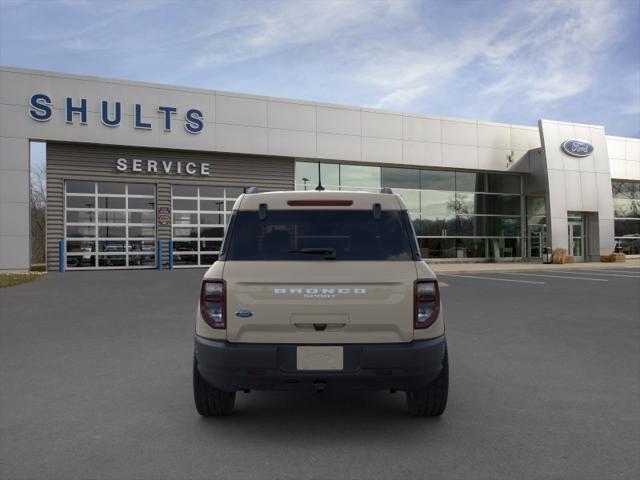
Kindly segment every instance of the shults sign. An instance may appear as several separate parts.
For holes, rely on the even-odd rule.
[[[159,123],[165,132],[170,132],[172,128],[172,121],[176,115],[181,115],[184,120],[184,129],[191,134],[200,134],[204,128],[204,117],[202,111],[197,108],[190,108],[183,112],[178,112],[177,107],[162,105],[157,107],[155,112],[158,116]],[[46,122],[52,119],[54,114],[54,105],[50,96],[44,93],[36,93],[30,96],[28,114],[32,119],[41,122]],[[66,124],[74,124],[77,120],[82,125],[87,125],[88,113],[87,98],[80,98],[66,97],[64,104],[64,115]],[[100,122],[107,127],[116,128],[123,122],[123,106],[121,101],[100,100]],[[126,107],[132,109],[132,128],[151,131],[155,126],[150,122],[142,119],[147,113],[139,102]]]

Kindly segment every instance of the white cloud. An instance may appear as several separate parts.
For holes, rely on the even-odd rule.
[[[400,6],[403,2],[390,0],[366,2],[362,1],[349,1],[329,0],[327,1],[265,2],[261,13],[239,11],[235,22],[227,23],[224,30],[216,29],[210,32],[205,31],[197,36],[202,40],[209,39],[209,43],[200,48],[192,64],[198,69],[202,69],[228,63],[234,63],[263,57],[281,51],[312,43],[327,42],[328,45],[347,30],[365,24],[381,14],[399,15],[403,10]]]
[[[640,115],[640,64],[631,75],[629,75],[625,80],[622,88],[622,92],[624,96],[624,102],[616,108],[616,112],[622,115]]]
[[[587,89],[592,83],[595,72],[594,58],[613,43],[618,35],[617,27],[621,17],[609,1],[602,0],[597,2],[574,1],[568,2],[540,3],[540,13],[532,17],[531,22],[521,33],[497,38],[490,45],[486,56],[503,79],[483,90],[487,94],[502,94],[518,92],[531,102],[550,102],[577,95]]]
[[[580,94],[592,85],[597,57],[614,43],[618,35],[617,28],[621,18],[611,1],[603,0],[596,2],[581,1],[518,3],[504,9],[489,23],[485,22],[475,25],[471,22],[459,31],[449,30],[447,38],[428,38],[429,31],[437,26],[426,21],[410,41],[402,37],[388,44],[376,55],[365,55],[356,75],[360,82],[381,88],[385,92],[372,104],[384,108],[399,109],[409,105],[426,92],[447,91],[450,83],[457,83],[457,76],[466,68],[485,69],[489,74],[478,86],[478,95],[493,96],[503,100],[507,95],[513,95],[532,103],[553,102]]]
[[[16,65],[35,66],[46,57],[49,64],[80,73],[115,75],[143,80],[175,82],[196,86],[316,99],[329,102],[356,103],[392,110],[425,110],[434,114],[477,117],[500,121],[517,111],[536,115],[559,108],[563,100],[576,97],[618,73],[604,68],[605,60],[621,69],[614,81],[619,91],[600,98],[601,104],[614,101],[607,114],[638,114],[640,99],[640,73],[627,80],[634,68],[611,54],[621,34],[629,36],[628,12],[638,13],[626,3],[613,0],[555,0],[492,2],[421,2],[409,0],[225,1],[170,1],[100,2],[77,0],[20,3],[21,0],[0,0],[3,44],[0,53]],[[629,38],[623,45],[630,51]]]

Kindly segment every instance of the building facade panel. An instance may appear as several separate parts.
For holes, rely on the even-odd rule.
[[[44,141],[50,146],[48,173],[49,262],[52,267],[57,246],[54,240],[68,236],[63,224],[68,213],[74,233],[80,235],[95,228],[96,246],[100,241],[100,212],[104,218],[151,218],[134,207],[144,198],[155,198],[156,205],[172,208],[175,198],[181,206],[178,231],[171,223],[130,222],[135,235],[146,232],[158,239],[180,241],[187,250],[171,254],[185,264],[213,259],[222,225],[210,222],[213,217],[227,219],[227,210],[206,210],[220,201],[227,205],[249,183],[267,188],[294,188],[294,157],[300,159],[302,188],[315,186],[313,162],[321,172],[323,183],[344,188],[376,189],[388,180],[405,200],[418,226],[430,234],[421,235],[421,248],[433,258],[520,258],[539,255],[543,245],[570,249],[580,244],[585,259],[610,252],[618,241],[630,252],[640,251],[640,233],[623,208],[635,199],[612,199],[616,181],[630,182],[632,190],[640,180],[640,139],[606,136],[602,126],[541,120],[537,128],[468,120],[439,118],[364,108],[54,73],[4,67],[0,69],[0,232],[2,240],[0,269],[29,267],[29,221],[22,218],[29,201],[29,141]],[[128,205],[112,215],[96,206],[93,213],[65,204],[82,202],[83,193],[67,192],[68,181],[94,182],[88,204],[103,202],[100,182],[122,183],[124,190],[114,196],[114,204]],[[496,173],[516,174],[523,186],[522,205],[537,205],[535,216],[522,211],[515,216],[508,201],[489,189]],[[209,174],[161,173],[162,161],[179,161],[193,169],[208,161],[212,169]],[[592,149],[586,156],[570,155],[560,147],[567,140],[585,141]],[[135,195],[137,182],[154,184],[153,196]],[[106,263],[118,263],[122,250],[93,253],[110,258]],[[125,266],[143,253],[126,251]],[[115,222],[115,232],[130,232],[128,219],[123,226]],[[127,161],[122,170],[116,169],[117,153]],[[569,229],[583,233],[574,246]],[[448,190],[440,188],[451,179],[455,182]],[[83,184],[70,184],[72,189],[90,188]],[[169,257],[168,245],[164,245],[164,261]],[[182,188],[195,181],[197,188]],[[80,225],[94,222],[94,228]]]
[[[280,155],[308,157],[315,158],[317,155],[316,136],[315,132],[292,130],[276,129],[270,128],[268,131],[268,153],[271,155]]]
[[[443,143],[450,145],[465,146],[478,146],[478,126],[477,122],[460,121],[450,120],[445,120],[443,123]]]
[[[362,135],[362,116],[361,111],[357,109],[353,109],[323,106],[318,106],[317,111],[317,129],[318,133],[323,133],[347,135],[358,136]]]
[[[438,143],[411,141],[405,141],[403,144],[403,163],[407,165],[441,166],[442,166],[442,145]]]
[[[362,156],[362,144],[360,136],[325,133],[317,133],[317,158],[356,161],[360,161]]]
[[[511,138],[511,129],[505,125],[497,125],[485,124],[478,122],[478,147],[488,147],[494,149],[510,150],[512,145]]]
[[[383,139],[402,139],[402,115],[396,114],[362,110],[362,135],[365,137],[373,137]]]
[[[267,101],[264,99],[231,96],[220,94],[215,95],[216,100],[215,107],[215,121],[218,123],[244,126],[255,127],[267,127]]]
[[[407,115],[403,115],[403,139],[407,141],[423,142],[438,143],[442,143],[442,120],[440,119],[417,117]]]
[[[268,127],[276,129],[301,130],[315,132],[317,128],[316,117],[316,106],[307,104],[271,100],[271,98],[268,103]]]

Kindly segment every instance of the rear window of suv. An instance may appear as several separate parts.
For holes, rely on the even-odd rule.
[[[260,261],[271,260],[278,261],[289,260],[293,261],[310,260],[365,260],[390,261],[411,260],[418,257],[413,230],[406,212],[393,210],[379,212],[379,218],[375,218],[373,210],[269,210],[261,221],[258,211],[241,211],[234,213],[221,257],[227,260]]]

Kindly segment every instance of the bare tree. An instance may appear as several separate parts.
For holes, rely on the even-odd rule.
[[[33,269],[43,268],[46,261],[46,170],[43,164],[32,165],[31,174],[30,205],[31,239],[31,263]]]

